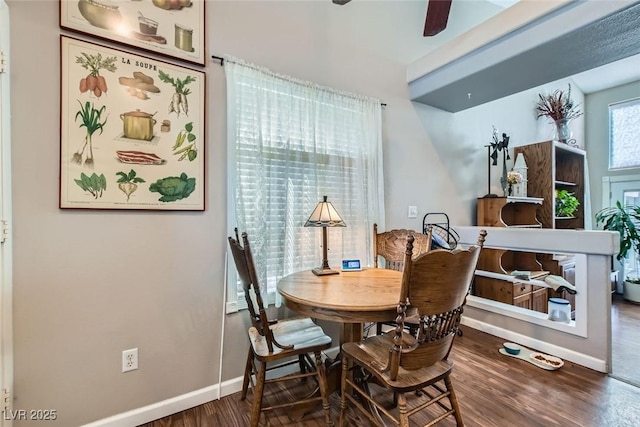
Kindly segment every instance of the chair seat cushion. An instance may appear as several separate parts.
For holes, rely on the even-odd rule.
[[[294,345],[292,350],[284,350],[274,345],[273,349],[273,353],[269,353],[266,338],[260,334],[254,327],[249,328],[248,332],[252,347],[255,355],[259,357],[273,356],[278,355],[285,356],[329,348],[332,342],[331,337],[327,336],[321,327],[315,324],[311,318],[291,318],[293,319],[280,320],[276,323],[270,326],[275,341],[284,346]]]
[[[410,371],[400,366],[396,380],[391,380],[387,372],[383,372],[388,364],[389,356],[389,351],[393,345],[394,332],[381,335],[377,335],[358,342],[345,343],[341,346],[343,355],[354,360],[358,364],[364,367],[378,378],[381,383],[386,387],[397,391],[404,392],[422,388],[447,376],[453,367],[453,363],[446,360],[439,361],[430,366]],[[415,337],[403,332],[403,348],[413,347],[416,343]]]

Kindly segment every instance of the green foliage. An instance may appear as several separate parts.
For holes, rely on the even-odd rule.
[[[90,71],[91,75],[95,76],[99,76],[99,70],[104,69],[111,72],[115,72],[117,68],[115,64],[117,60],[117,57],[108,57],[103,60],[102,55],[99,53],[95,55],[92,55],[82,52],[82,56],[76,56],[76,63],[80,64],[84,68]]]
[[[197,81],[193,76],[187,76],[183,81],[178,78],[172,78],[169,74],[165,73],[160,69],[158,76],[161,81],[172,85],[177,93],[187,95],[191,93],[189,89],[185,87],[191,83]]]
[[[168,202],[176,201],[187,197],[195,190],[196,182],[195,178],[188,178],[186,174],[182,173],[179,177],[168,177],[157,180],[156,182],[150,185],[149,190],[152,192],[158,192],[163,196],[159,198],[159,201]]]
[[[132,169],[131,170],[128,174],[124,172],[120,171],[115,174],[120,177],[117,181],[117,183],[141,183],[145,182],[145,180],[136,176],[136,172]]]
[[[90,139],[95,132],[99,130],[101,134],[107,121],[107,117],[102,121],[101,115],[106,111],[106,106],[102,106],[100,109],[96,109],[93,104],[88,101],[84,105],[79,101],[81,108],[76,114],[75,118],[76,122],[79,116],[82,121],[80,128],[86,127],[87,137]]]
[[[95,173],[92,174],[91,177],[87,176],[85,173],[81,173],[80,179],[76,179],[74,180],[77,185],[85,191],[90,193],[95,199],[102,196],[103,192],[107,187],[107,182],[103,173],[99,176]]]
[[[178,133],[175,144],[172,148],[174,150],[173,155],[180,155],[177,161],[182,161],[187,157],[189,161],[193,161],[197,156],[197,149],[195,141],[197,137],[192,133],[193,127],[193,122],[188,122],[185,126],[184,130],[182,130]],[[187,145],[183,146],[186,141]]]
[[[640,254],[640,235],[638,232],[638,226],[640,223],[640,206],[636,206],[632,205],[622,206],[620,201],[616,201],[616,206],[602,209],[595,216],[597,225],[603,224],[603,230],[616,231],[620,234],[620,246],[617,259],[621,260],[627,256],[629,250],[634,250],[636,254]]]
[[[555,208],[556,216],[561,217],[572,217],[579,205],[578,199],[571,193],[566,190],[556,190],[556,199]]]

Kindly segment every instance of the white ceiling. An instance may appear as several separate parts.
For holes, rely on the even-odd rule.
[[[586,94],[595,92],[635,81],[640,80],[640,55],[636,55],[582,72],[571,77],[578,87]]]
[[[503,10],[503,8],[495,3],[514,2],[514,0],[453,0],[448,24],[446,29],[435,37],[423,37],[423,32],[428,0],[353,0],[342,6],[333,4],[330,0],[317,0],[313,1],[289,1],[303,7],[317,7],[315,14],[327,27],[327,36],[331,42],[349,45],[358,50],[368,50],[375,54],[403,64],[408,64],[414,61]]]
[[[504,10],[519,0],[453,0],[448,24],[446,29],[435,37],[426,37],[422,35],[428,0],[354,0],[343,6],[332,4],[329,0],[311,1],[321,11],[318,16],[326,22],[328,36],[332,42],[352,45],[355,49],[364,50],[400,63],[408,65]],[[640,58],[632,57],[627,59],[578,74],[572,77],[579,88],[586,94],[640,79]],[[305,7],[311,6],[310,2],[301,2],[291,1],[300,5],[306,3]]]

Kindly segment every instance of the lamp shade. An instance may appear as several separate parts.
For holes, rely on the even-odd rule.
[[[331,203],[327,201],[327,196],[323,196],[323,201],[319,202],[314,210],[304,225],[304,227],[345,227],[347,226]]]
[[[323,201],[319,202],[309,218],[304,225],[304,227],[322,227],[323,253],[322,263],[320,267],[312,269],[312,272],[316,275],[322,275],[339,274],[338,270],[333,270],[329,267],[327,253],[327,227],[346,227],[346,225],[331,203],[327,201],[327,196],[323,196]]]

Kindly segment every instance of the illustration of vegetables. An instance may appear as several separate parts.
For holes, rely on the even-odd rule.
[[[197,149],[195,141],[197,137],[192,133],[193,127],[193,121],[186,124],[184,129],[179,132],[174,145],[172,148],[174,156],[181,154],[177,161],[181,161],[187,157],[188,157],[189,161],[193,161],[197,156]],[[186,139],[188,145],[182,147]]]
[[[186,198],[195,190],[196,182],[195,178],[188,178],[185,173],[181,173],[180,177],[166,177],[158,180],[154,183],[150,185],[149,190],[152,192],[158,192],[163,196],[159,198],[159,201],[166,202],[171,202]]]
[[[133,78],[122,76],[118,78],[119,83],[124,86],[127,86],[129,95],[136,97],[142,100],[150,99],[146,92],[156,93],[160,93],[160,89],[154,85],[154,79],[139,71],[135,71],[133,74]]]
[[[128,174],[121,171],[116,173],[116,175],[121,177],[117,181],[119,189],[125,193],[127,197],[127,201],[129,201],[130,195],[137,190],[138,186],[137,183],[144,183],[145,180],[136,176],[136,172],[132,169]]]
[[[102,197],[103,191],[105,191],[107,187],[107,183],[104,174],[101,174],[99,177],[95,172],[90,177],[85,174],[81,172],[80,179],[74,179],[75,183],[81,188],[85,191],[90,193],[95,199]]]
[[[76,122],[80,116],[83,121],[79,128],[86,127],[86,134],[84,139],[84,143],[80,149],[74,153],[71,162],[78,164],[82,164],[84,152],[88,145],[89,151],[84,162],[84,165],[93,169],[94,161],[93,156],[92,137],[95,132],[99,130],[101,134],[107,121],[107,117],[101,122],[101,115],[106,111],[106,106],[102,106],[100,109],[96,109],[93,104],[88,101],[83,105],[78,99],[81,109],[76,113],[75,120]]]
[[[166,160],[161,158],[153,153],[144,152],[131,150],[119,150],[115,152],[119,161],[123,163],[137,164],[150,165],[162,165],[166,163]]]
[[[83,93],[90,91],[98,98],[104,93],[106,93],[108,89],[105,78],[100,74],[100,70],[115,72],[117,68],[115,65],[116,57],[108,57],[103,60],[101,54],[92,55],[82,52],[82,56],[76,56],[76,63],[81,64],[83,68],[87,69],[89,73],[88,77],[80,79],[80,92]]]
[[[183,81],[177,78],[175,79],[171,77],[167,74],[160,70],[159,73],[159,79],[164,82],[173,85],[175,92],[171,99],[168,110],[168,113],[175,112],[179,117],[181,109],[188,117],[188,107],[187,96],[192,92],[185,86],[197,80],[193,77],[188,75]]]

